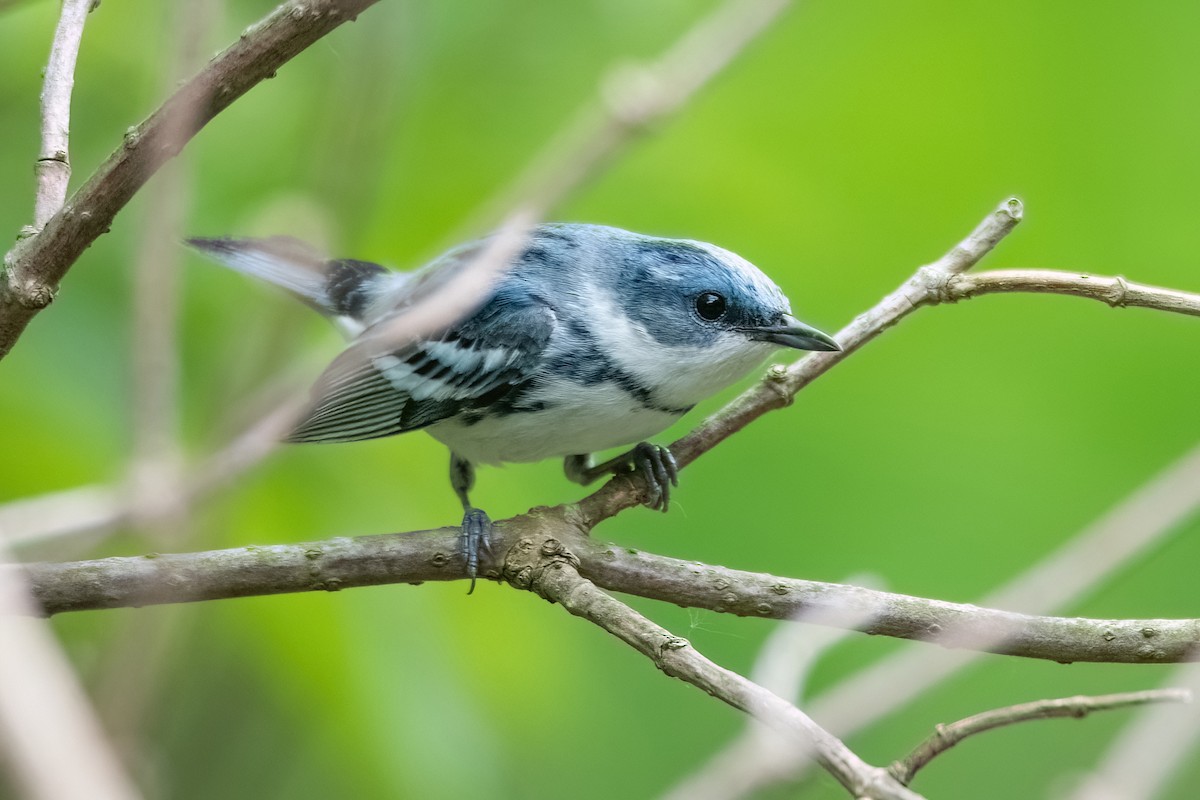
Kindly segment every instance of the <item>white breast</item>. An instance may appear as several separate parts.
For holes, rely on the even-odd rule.
[[[608,383],[586,386],[568,382],[559,382],[542,391],[555,398],[558,404],[546,410],[483,418],[470,426],[457,417],[433,425],[425,430],[460,456],[474,463],[532,462],[554,457],[591,453],[632,444],[648,439],[671,425],[680,415],[644,408],[619,387]]]

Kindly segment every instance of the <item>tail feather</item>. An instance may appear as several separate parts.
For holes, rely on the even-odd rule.
[[[266,281],[285,289],[323,314],[334,317],[342,317],[361,322],[383,276],[393,273],[378,264],[350,259],[330,260],[306,243],[290,237],[277,236],[263,239],[189,238],[186,242],[212,259],[234,270]]]

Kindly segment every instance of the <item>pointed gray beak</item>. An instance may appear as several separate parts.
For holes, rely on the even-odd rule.
[[[842,348],[833,338],[819,330],[803,323],[789,315],[784,315],[780,324],[745,329],[746,333],[754,339],[773,343],[780,346],[804,350],[821,351],[837,351]]]

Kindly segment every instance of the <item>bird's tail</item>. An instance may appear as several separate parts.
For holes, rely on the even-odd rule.
[[[389,277],[398,278],[402,276],[375,263],[348,259],[329,259],[302,241],[289,237],[271,237],[262,239],[188,238],[187,243],[215,261],[239,272],[259,278],[283,288],[324,315],[362,322]]]

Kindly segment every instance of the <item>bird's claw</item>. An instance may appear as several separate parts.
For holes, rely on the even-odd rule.
[[[478,570],[480,552],[490,555],[492,522],[485,512],[476,508],[468,508],[464,515],[460,538],[461,553],[465,562],[467,575],[471,581],[468,595],[474,591]]]
[[[632,452],[632,463],[635,470],[641,473],[647,484],[647,496],[644,503],[649,508],[665,512],[669,509],[671,486],[678,486],[678,466],[674,457],[667,447],[642,442],[635,446]]]

